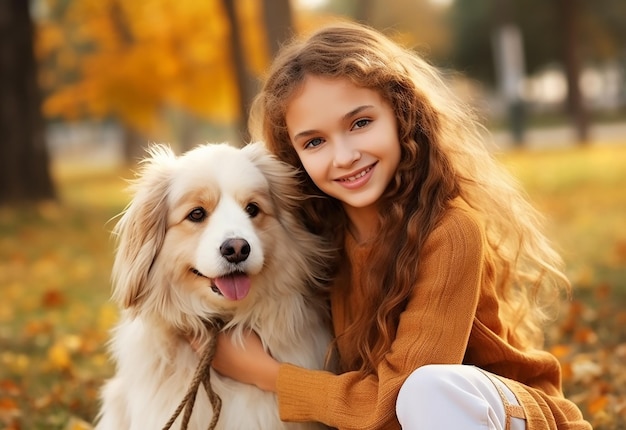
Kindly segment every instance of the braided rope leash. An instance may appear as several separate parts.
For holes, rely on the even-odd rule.
[[[224,324],[220,321],[207,321],[205,324],[210,333],[210,342],[203,352],[202,356],[196,369],[190,386],[181,402],[168,422],[163,428],[163,430],[169,430],[172,426],[179,415],[184,409],[180,430],[187,430],[190,418],[195,402],[200,383],[202,383],[208,395],[213,411],[213,416],[208,428],[208,430],[214,430],[218,421],[221,409],[222,402],[220,397],[213,391],[210,380],[211,371],[211,364],[216,351],[217,335]]]

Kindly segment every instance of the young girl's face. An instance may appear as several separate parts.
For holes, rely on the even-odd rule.
[[[314,76],[307,76],[301,89],[297,91],[287,105],[286,122],[291,141],[307,173],[320,190],[342,202],[350,218],[354,221],[354,217],[378,211],[377,203],[395,173],[399,163],[401,151],[398,137],[396,117],[391,107],[377,91],[356,86],[346,79],[333,79]]]

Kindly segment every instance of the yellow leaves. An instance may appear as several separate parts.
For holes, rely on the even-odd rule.
[[[98,317],[98,321],[97,326],[98,330],[104,332],[108,332],[118,320],[118,314],[117,307],[110,303],[107,303],[100,307]]]
[[[39,58],[46,57],[63,45],[65,38],[63,30],[58,24],[48,21],[40,23],[37,27],[35,45],[36,53]]]
[[[9,380],[0,380],[0,425],[4,423],[7,426],[1,428],[18,428],[16,427],[12,427],[13,425],[17,426],[17,419],[23,414],[15,398],[22,394],[20,387],[13,381]]]
[[[254,0],[244,0],[237,3],[238,18],[240,22],[240,27],[242,31],[241,37],[244,51],[247,57],[249,70],[257,75],[262,75],[269,65],[268,43],[262,17],[261,2]]]
[[[76,417],[72,417],[65,428],[65,430],[89,430],[93,428],[89,423]]]
[[[108,332],[99,328],[112,325],[116,313],[108,301],[110,294],[109,282],[114,248],[105,224],[125,204],[118,173],[112,174],[103,188],[116,188],[119,194],[115,199],[105,192],[101,196],[93,185],[100,182],[99,176],[90,171],[86,181],[84,171],[80,175],[63,173],[64,180],[74,181],[75,187],[91,184],[89,198],[98,199],[97,209],[80,209],[72,192],[63,200],[71,206],[47,205],[3,209],[0,213],[0,230],[9,234],[0,235],[0,359],[0,429],[76,428],[93,418],[97,404],[97,390],[102,380],[110,374],[111,366],[105,354]],[[61,184],[61,192],[66,196],[65,189]]]
[[[43,335],[50,335],[53,330],[53,325],[49,321],[35,320],[31,320],[26,323],[24,327],[22,332],[22,336],[29,338],[37,337]]]
[[[80,350],[83,344],[82,338],[76,335],[63,335],[58,339],[48,348],[47,357],[49,368],[54,371],[70,371],[73,367],[72,355]]]
[[[10,398],[6,398],[0,397],[0,422],[10,422],[21,415],[21,411],[17,403],[14,399]]]
[[[15,309],[14,308],[9,301],[5,300],[1,300],[3,301],[0,301],[0,323],[11,321],[14,317],[15,313]]]
[[[159,114],[164,106],[173,105],[219,122],[231,121],[237,113],[237,92],[232,68],[228,35],[230,30],[218,0],[201,1],[185,0],[154,0],[142,2],[125,2],[117,0],[82,0],[69,4],[67,13],[55,25],[63,30],[67,39],[65,44],[58,44],[59,34],[55,33],[44,50],[57,52],[55,66],[61,69],[75,67],[81,78],[60,87],[55,87],[43,106],[45,115],[75,119],[87,115],[99,118],[112,114],[134,128],[145,131],[155,131],[160,125]],[[250,59],[250,69],[258,71],[265,68],[268,61],[259,19],[258,2],[247,1],[241,3],[246,50]],[[45,67],[42,74],[44,82],[55,82],[46,73]]]
[[[30,361],[29,357],[25,354],[21,353],[17,353],[9,351],[4,352],[0,353],[0,363],[5,369],[18,374],[23,374],[28,368]]]
[[[603,396],[599,396],[591,401],[588,406],[588,410],[591,415],[595,415],[603,411],[607,408],[609,401],[609,397],[605,395],[601,395]]]
[[[561,362],[564,391],[567,397],[581,407],[582,412],[595,428],[616,428],[614,423],[626,420],[626,403],[623,389],[626,385],[626,372],[623,365],[626,360],[626,344],[622,328],[624,321],[619,318],[623,304],[610,283],[600,283],[595,285],[589,285],[583,290],[575,291],[580,298],[571,302],[568,313],[562,320],[557,331],[551,333],[548,340],[557,341],[549,347],[549,351]]]
[[[572,349],[570,345],[558,344],[553,346],[549,349],[552,354],[557,358],[561,359],[567,356],[571,353]]]
[[[55,343],[48,351],[47,355],[49,363],[53,370],[66,371],[72,367],[72,363],[69,351],[65,345],[61,343]]]
[[[613,255],[611,261],[615,266],[626,266],[626,238],[618,240],[615,245]]]

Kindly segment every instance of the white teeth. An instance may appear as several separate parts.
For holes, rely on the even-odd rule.
[[[368,168],[355,175],[348,178],[342,179],[344,181],[352,182],[367,174],[371,169],[371,167],[368,167]]]

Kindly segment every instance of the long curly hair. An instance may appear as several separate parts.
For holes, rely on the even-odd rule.
[[[399,45],[383,34],[366,26],[344,22],[320,29],[304,39],[296,39],[282,49],[270,68],[262,90],[254,101],[250,123],[253,136],[264,141],[276,156],[299,169],[303,195],[309,196],[302,205],[302,215],[313,232],[324,235],[341,249],[347,226],[347,219],[340,202],[322,193],[307,175],[290,140],[285,119],[287,107],[308,75],[349,80],[357,86],[378,91],[392,107],[397,118],[401,157],[397,171],[380,201],[380,229],[362,281],[366,306],[343,335],[356,345],[359,355],[351,362],[343,364],[344,370],[374,371],[393,341],[399,318],[416,283],[416,269],[424,243],[455,197],[459,196],[478,212],[484,225],[497,270],[497,292],[500,302],[500,318],[512,333],[509,342],[522,349],[541,346],[543,339],[542,325],[562,288],[569,291],[569,283],[562,271],[562,260],[542,232],[542,218],[529,202],[519,186],[484,145],[484,134],[472,110],[456,98],[445,82],[443,73],[412,51]],[[336,267],[346,263],[345,255],[337,254]]]

